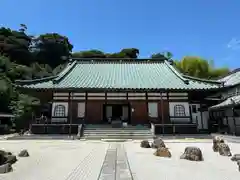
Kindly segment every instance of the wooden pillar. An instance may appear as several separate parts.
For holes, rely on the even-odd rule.
[[[160,93],[161,95],[161,116],[162,130],[163,135],[164,133],[164,106],[163,99],[162,92]]]
[[[145,97],[146,101],[145,99],[146,105],[147,116],[148,120],[147,118],[149,124],[150,124],[151,127],[151,122],[149,120],[149,115],[148,102],[148,94],[149,93],[145,92]]]
[[[203,119],[202,108],[202,103],[200,103],[200,114],[201,118],[200,116],[201,120],[202,129],[204,129]]]
[[[170,123],[171,121],[170,116],[169,105],[169,101],[170,103],[169,98],[169,93],[167,91],[167,95],[168,107],[168,117]]]
[[[85,111],[84,124],[86,124],[86,121],[88,113],[87,107],[88,101],[88,92],[85,92]]]
[[[71,102],[70,97],[71,99],[71,94],[72,93],[68,92],[68,108],[67,121],[68,125],[70,123],[70,119],[71,109],[71,105],[70,100]]]
[[[190,118],[190,122],[193,123],[192,114],[192,109],[190,103],[189,105],[189,112]]]
[[[73,102],[72,104],[73,98],[73,93],[71,92],[69,93],[70,99],[70,120],[69,131],[69,135],[71,135],[72,131],[72,124],[73,112],[72,114],[73,110],[72,108]]]
[[[233,115],[232,115],[234,126],[234,135],[236,135],[236,125],[235,112],[235,108],[233,106],[232,111]]]

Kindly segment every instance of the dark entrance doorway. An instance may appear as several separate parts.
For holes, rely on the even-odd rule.
[[[131,117],[130,105],[128,104],[104,104],[103,107],[103,122],[106,123],[111,123],[111,121],[118,120],[120,120],[124,122],[130,123]]]
[[[123,105],[117,104],[113,105],[112,106],[112,120],[117,120],[121,119],[121,118],[123,114]]]

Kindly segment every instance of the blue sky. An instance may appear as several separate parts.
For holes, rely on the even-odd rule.
[[[0,25],[18,29],[21,22],[27,25],[29,33],[35,35],[48,32],[56,32],[67,36],[74,47],[74,51],[90,49],[99,49],[108,52],[117,52],[122,48],[135,47],[140,49],[140,58],[148,57],[153,53],[167,50],[174,54],[174,58],[179,59],[187,55],[195,55],[214,60],[216,66],[227,66],[231,68],[240,67],[240,25],[239,21],[240,13],[240,0],[30,0],[21,1],[17,0],[1,0],[1,14]]]

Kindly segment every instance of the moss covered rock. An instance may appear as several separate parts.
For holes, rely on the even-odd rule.
[[[144,141],[141,141],[140,147],[145,148],[150,148],[150,145],[148,141],[146,140],[142,140]]]
[[[184,159],[192,161],[203,161],[203,156],[201,151],[200,148],[196,147],[186,147],[184,152],[180,157],[180,159]]]
[[[157,148],[166,147],[164,142],[161,138],[157,137],[156,136],[153,140],[153,143],[151,145],[152,148]]]
[[[29,157],[29,154],[27,150],[25,149],[21,151],[20,152],[18,155],[20,157]]]
[[[156,156],[162,157],[166,157],[170,158],[172,156],[171,153],[168,148],[164,147],[159,147],[161,148],[158,148],[154,154]]]

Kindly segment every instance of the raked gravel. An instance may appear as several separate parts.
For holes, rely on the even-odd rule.
[[[155,180],[215,180],[240,180],[240,173],[237,166],[236,162],[232,162],[229,157],[220,156],[219,154],[212,151],[212,143],[206,142],[181,142],[179,143],[171,141],[165,143],[167,147],[168,147],[172,154],[172,158],[165,158],[157,157],[153,155],[154,151],[153,149],[147,149],[139,148],[139,144],[135,143],[125,143],[125,149],[126,149],[132,173],[136,180],[148,180],[146,179]],[[204,161],[200,162],[195,162],[179,159],[180,155],[183,153],[186,146],[197,146],[202,150]],[[240,144],[228,143],[233,153],[240,153]]]
[[[172,154],[172,159],[157,157],[153,155],[154,150],[140,148],[140,143],[131,141],[113,143],[115,142],[91,141],[65,140],[0,140],[1,148],[8,150],[16,154],[23,149],[27,149],[31,157],[19,158],[18,162],[13,165],[13,172],[0,175],[0,180],[97,180],[103,164],[107,150],[112,144],[117,144],[117,147],[123,148],[118,154],[122,157],[116,162],[119,162],[120,167],[130,167],[131,172],[135,180],[160,180],[240,180],[240,173],[237,168],[236,162],[232,162],[229,157],[224,157],[212,151],[212,146],[211,142],[191,141],[166,141],[167,148],[168,146]],[[179,159],[186,146],[196,146],[202,149],[204,158],[204,162],[193,162]],[[240,144],[234,143],[228,143],[233,153],[240,153]],[[127,155],[128,159],[125,160],[123,152]]]

